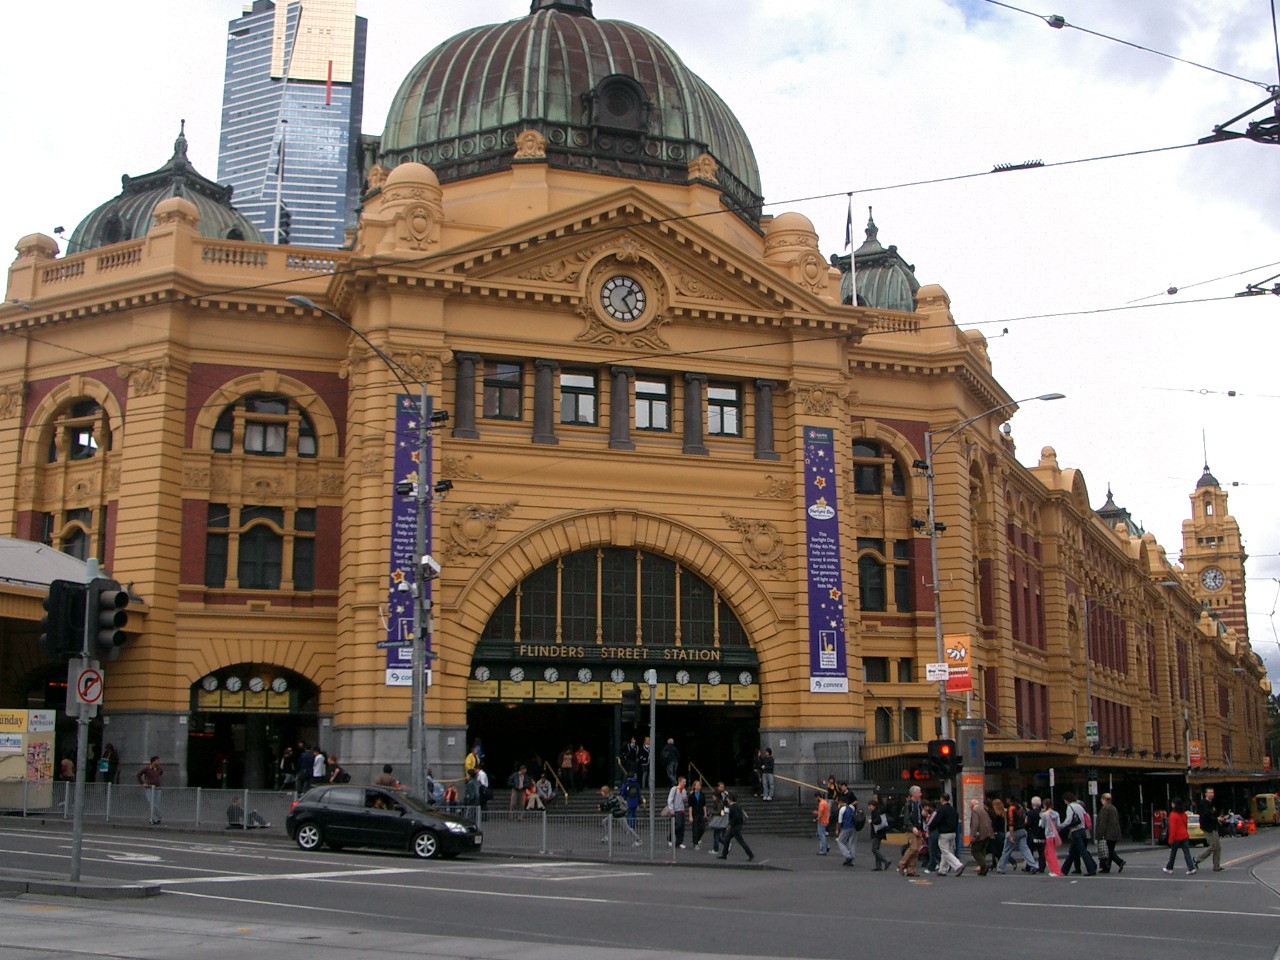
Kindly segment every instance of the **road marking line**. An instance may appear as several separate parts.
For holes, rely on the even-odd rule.
[[[413,868],[371,868],[364,870],[351,870],[318,872],[267,874],[231,874],[227,875],[179,878],[158,878],[139,882],[145,883],[174,884],[197,884],[247,882],[282,880],[318,880],[334,878],[414,873],[419,872]]]
[[[1068,909],[1146,912],[1164,912],[1180,914],[1191,914],[1221,915],[1243,917],[1280,919],[1280,913],[1260,913],[1255,911],[1214,910],[1179,907],[1173,908],[1150,906],[1128,906],[1076,904],[1037,902],[1003,901],[1001,905],[1054,907]]]

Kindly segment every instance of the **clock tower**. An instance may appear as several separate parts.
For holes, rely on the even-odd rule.
[[[1227,495],[1206,464],[1204,472],[1191,496],[1192,519],[1183,521],[1183,539],[1182,562],[1194,594],[1203,604],[1206,610],[1244,639],[1249,639],[1245,603],[1245,576],[1244,565],[1247,558],[1242,545],[1238,524],[1227,511]]]

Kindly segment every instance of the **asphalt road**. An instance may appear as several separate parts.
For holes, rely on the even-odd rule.
[[[817,858],[809,840],[752,838],[764,867],[720,863],[701,852],[684,854],[684,865],[628,865],[502,858],[491,853],[452,861],[420,862],[406,856],[353,851],[304,854],[277,833],[202,836],[177,832],[91,829],[85,836],[83,878],[122,884],[160,882],[164,893],[151,899],[108,901],[34,895],[0,898],[0,959],[13,960],[60,957],[145,958],[149,960],[269,956],[274,960],[357,956],[619,960],[657,955],[827,958],[945,952],[949,960],[1031,953],[1038,960],[1076,960],[1101,953],[1165,960],[1274,960],[1280,932],[1280,830],[1223,843],[1228,872],[1163,875],[1164,851],[1135,847],[1124,873],[1072,880],[1022,875],[905,880],[894,873],[872,873],[866,849],[857,868],[843,869],[837,856]],[[70,831],[63,825],[0,819],[0,876],[68,876]]]

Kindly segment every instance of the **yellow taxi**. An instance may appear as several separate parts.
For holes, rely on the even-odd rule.
[[[1187,827],[1189,843],[1192,845],[1199,845],[1208,846],[1207,839],[1200,825],[1200,818],[1198,814],[1192,813],[1187,815]]]

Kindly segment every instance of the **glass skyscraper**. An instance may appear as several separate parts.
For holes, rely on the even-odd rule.
[[[337,248],[343,246],[347,228],[353,227],[361,183],[360,150],[367,21],[355,15],[355,0],[311,0],[275,3],[270,0],[257,0],[229,25],[217,181],[234,187],[232,202],[270,240],[304,246]]]

